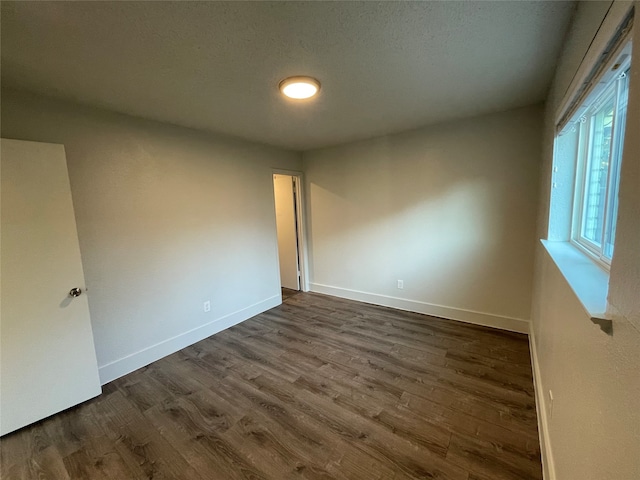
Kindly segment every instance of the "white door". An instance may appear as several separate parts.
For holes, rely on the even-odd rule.
[[[293,177],[288,175],[284,175],[274,174],[274,188],[278,245],[281,285],[283,287],[296,290],[300,290],[299,281],[299,274],[297,236],[297,224],[295,203]]]
[[[0,159],[1,227],[0,299],[1,305],[0,328],[0,436],[101,394],[98,371],[73,208],[64,147],[60,145],[1,139]],[[77,298],[69,295],[72,288],[80,288],[82,292]]]

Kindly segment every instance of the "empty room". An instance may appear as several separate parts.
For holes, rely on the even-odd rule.
[[[4,479],[243,479],[640,480],[640,66],[639,1],[63,1],[1,1],[0,478]]]

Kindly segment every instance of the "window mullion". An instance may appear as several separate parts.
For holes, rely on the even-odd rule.
[[[587,240],[585,235],[587,227],[587,216],[589,211],[587,203],[590,190],[590,186],[588,183],[590,179],[589,171],[591,171],[593,160],[595,125],[595,119],[591,108],[586,118],[586,122],[585,154],[583,165],[583,169],[581,182],[582,186],[581,197],[581,207],[579,227],[579,238],[582,244],[586,240]]]
[[[589,149],[589,137],[590,123],[585,116],[579,125],[579,143],[576,158],[576,172],[574,198],[573,204],[574,206],[572,222],[572,233],[571,238],[575,241],[579,241],[582,237],[582,232],[584,205],[584,194],[586,186],[586,171],[587,157]]]
[[[605,201],[601,240],[600,256],[603,261],[608,262],[605,256],[606,246],[606,242],[608,239],[608,230],[610,200],[611,184],[611,173],[615,162],[614,154],[617,143],[617,122],[619,114],[618,110],[620,83],[618,79],[614,85],[614,98],[613,115],[611,129],[611,138],[609,151],[609,155],[605,192]]]

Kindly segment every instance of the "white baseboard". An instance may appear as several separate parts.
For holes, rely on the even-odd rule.
[[[547,420],[545,397],[541,379],[535,340],[533,329],[529,333],[529,340],[531,356],[536,404],[538,427],[544,480],[556,480],[555,470],[549,435],[549,428]]]
[[[363,302],[378,305],[454,320],[521,333],[529,334],[529,321],[521,319],[451,307],[444,306],[418,301],[342,288],[314,283],[309,283],[310,291]]]
[[[281,304],[282,300],[281,295],[276,295],[240,310],[224,316],[139,351],[99,367],[100,382],[103,385],[184,348],[263,312]]]

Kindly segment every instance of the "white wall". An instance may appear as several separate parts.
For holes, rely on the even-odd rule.
[[[307,216],[311,253],[311,286],[313,290],[437,315],[527,331],[530,309],[542,114],[541,107],[535,106],[431,127],[356,143],[303,153],[307,198]],[[397,279],[404,280],[404,290],[397,289]]]
[[[640,36],[638,30],[640,3],[636,2],[636,34],[634,39],[630,94],[621,186],[617,237],[610,279],[609,302],[616,312],[612,336],[608,336],[592,323],[569,286],[542,246],[537,249],[532,333],[537,361],[537,386],[543,400],[541,419],[547,417],[542,432],[553,459],[547,457],[546,478],[564,480],[630,480],[640,478],[640,333],[638,319],[640,312],[640,194],[639,184],[640,158],[639,138],[640,124]],[[584,56],[599,30],[602,35],[609,27],[604,20],[612,2],[580,2],[573,22],[546,106],[543,151],[542,185],[540,199],[539,237],[546,238],[547,230],[555,114]],[[552,410],[548,396],[548,390],[553,390],[554,400]],[[613,9],[619,8],[622,2],[615,2]],[[594,41],[593,48],[603,47]]]
[[[86,280],[98,361],[103,382],[121,375],[281,302],[271,167],[298,170],[301,166],[299,154],[94,109],[86,108],[14,91],[2,90],[2,137],[65,144],[71,187]],[[211,313],[203,312],[203,303],[211,300]]]
[[[630,82],[629,105],[624,150],[619,197],[619,215],[616,234],[615,255],[612,262],[610,287],[608,300],[614,314],[629,321],[640,331],[640,2],[635,1],[635,36],[633,46],[633,64]],[[637,357],[640,366],[640,353]],[[637,404],[640,406],[640,396]]]

